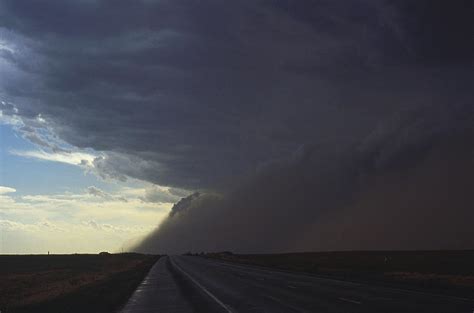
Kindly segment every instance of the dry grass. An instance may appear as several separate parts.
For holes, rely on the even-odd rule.
[[[453,275],[441,274],[429,273],[407,272],[389,272],[383,274],[390,279],[395,281],[408,283],[419,284],[426,284],[451,286],[462,287],[467,287],[474,288],[474,275]]]
[[[104,308],[98,308],[95,312],[109,312],[109,308],[120,305],[134,289],[157,259],[157,256],[148,256],[136,254],[124,254],[120,255],[62,255],[40,256],[0,256],[0,311],[5,312],[61,312],[66,306],[68,312],[76,311],[74,303],[89,302],[92,306],[96,301],[99,306],[103,306],[94,290],[100,290],[106,303]]]

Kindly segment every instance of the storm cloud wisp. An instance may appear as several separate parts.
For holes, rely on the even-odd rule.
[[[318,249],[414,248],[472,248],[474,235],[465,221],[472,220],[472,197],[468,189],[473,157],[472,29],[467,0],[448,3],[440,1],[240,1],[236,2],[206,1],[45,1],[34,3],[0,0],[0,91],[2,115],[23,120],[29,139],[54,151],[42,140],[45,128],[72,147],[98,152],[80,163],[105,179],[137,179],[169,187],[184,197],[183,189],[200,191],[176,204],[168,219],[136,249],[143,251],[166,252],[229,249],[244,251],[272,251]],[[68,157],[68,151],[55,151]],[[457,237],[454,230],[466,233]]]

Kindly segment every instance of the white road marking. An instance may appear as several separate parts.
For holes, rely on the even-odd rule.
[[[184,275],[188,278],[212,299],[224,309],[229,313],[233,313],[233,311],[225,304],[221,301],[214,295],[192,277],[173,261],[173,258],[170,257],[170,260],[173,266],[177,269]]]
[[[298,288],[296,286],[288,285],[288,288],[294,289]]]
[[[338,299],[343,301],[352,303],[360,305],[361,303],[361,302],[354,300],[340,297],[339,299],[338,297]]]
[[[474,298],[468,298],[457,296],[442,294],[424,292],[419,290],[403,289],[399,288],[380,285],[373,285],[369,283],[363,283],[365,282],[358,283],[341,279],[331,278],[299,272],[293,272],[284,270],[267,268],[261,266],[250,264],[243,265],[237,264],[231,264],[230,261],[224,261],[213,259],[212,261],[208,260],[208,262],[213,263],[220,263],[221,266],[228,267],[232,267],[244,269],[251,269],[255,271],[267,272],[272,274],[276,272],[289,275],[293,275],[298,276],[325,281],[329,281],[336,282],[347,285],[359,286],[374,287],[378,287],[385,290],[405,293],[408,294],[415,294],[424,296],[444,298],[445,299],[453,299],[461,301],[470,302],[474,301]]]
[[[264,295],[264,297],[272,300],[283,306],[287,307],[296,312],[302,313],[306,313],[308,311],[304,311],[299,308],[289,304],[285,303],[278,299],[272,296],[268,295]]]
[[[270,268],[251,264],[247,264],[243,265],[236,263],[229,263],[232,261],[223,261],[215,259],[210,260],[206,259],[207,263],[219,263],[219,266],[226,267],[234,268],[238,268],[244,270],[248,273],[249,269],[251,274],[256,271],[265,272],[270,274],[279,273],[287,275],[290,275],[304,277],[312,279],[316,279],[320,280],[331,281],[341,283],[346,285],[359,286],[365,285],[370,286],[367,284],[358,283],[339,279],[330,278],[309,274],[302,272],[292,272],[287,270],[283,270],[275,268]]]

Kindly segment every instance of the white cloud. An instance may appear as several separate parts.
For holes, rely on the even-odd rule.
[[[87,193],[94,196],[102,198],[109,198],[111,197],[109,194],[102,190],[94,186],[88,186],[90,187],[86,188]]]
[[[133,188],[127,187],[114,191],[102,192],[108,196],[102,197],[90,194],[88,189],[78,193],[45,194],[29,195],[14,197],[7,194],[0,195],[0,226],[3,238],[0,247],[0,253],[45,253],[49,250],[58,253],[90,252],[95,253],[103,250],[112,251],[119,251],[124,244],[146,235],[167,216],[171,207],[172,203],[156,203],[146,202],[141,199],[145,194],[145,188]],[[5,190],[13,191],[13,188],[1,187]]]
[[[0,195],[5,194],[12,193],[16,192],[16,189],[10,187],[0,186]]]
[[[0,228],[2,231],[2,241],[0,241],[0,253],[46,253],[50,251],[54,253],[96,253],[100,251],[104,251],[117,252],[130,241],[135,239],[152,230],[153,226],[123,226],[103,223],[93,220],[84,220],[74,224],[61,221],[55,221],[44,219],[37,222],[19,222],[9,219],[0,219]]]
[[[5,114],[4,110],[5,109],[0,106],[0,124],[10,125],[15,126],[19,126],[22,124],[21,119],[16,116],[7,114]],[[4,103],[6,102],[2,101],[2,105],[4,105]]]
[[[12,45],[4,41],[0,41],[0,51],[3,51],[1,50],[11,53],[15,53],[15,50]]]
[[[96,157],[92,154],[81,152],[47,152],[43,150],[10,150],[10,153],[17,156],[36,159],[64,163],[79,166],[90,166]]]
[[[85,169],[90,169],[94,168],[94,160],[98,158],[106,159],[103,155],[74,147],[62,140],[56,135],[52,125],[40,114],[32,118],[18,116],[18,110],[15,104],[7,101],[0,101],[0,124],[5,124],[9,125],[24,139],[35,145],[39,149],[23,150],[10,149],[10,154],[21,157],[29,158],[44,161],[56,162],[79,166]]]
[[[124,197],[121,195],[114,196],[94,186],[88,186],[85,191],[90,195],[94,197],[101,198],[105,200],[109,200],[109,201],[113,200],[127,202],[129,201]]]

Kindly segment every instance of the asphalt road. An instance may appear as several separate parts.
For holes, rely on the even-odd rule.
[[[460,297],[445,296],[428,293],[324,278],[303,274],[278,271],[258,267],[235,264],[196,257],[185,256],[161,257],[120,312],[123,313],[143,313],[147,312],[172,313],[256,312],[280,313],[317,312],[326,313],[375,312],[380,313],[437,312],[442,313],[460,312],[474,313],[474,301]]]
[[[180,289],[184,297],[189,299],[192,293],[199,293],[213,303],[218,312],[269,312],[273,313],[314,312],[332,312],[337,313],[360,312],[375,312],[379,313],[390,312],[404,313],[409,312],[437,312],[442,313],[459,312],[474,313],[474,301],[462,298],[437,295],[426,293],[323,278],[301,274],[276,271],[257,267],[234,264],[196,257],[184,256],[174,256],[169,258],[170,265],[178,275],[184,277],[193,288]],[[205,312],[209,310],[194,306],[193,312]]]

